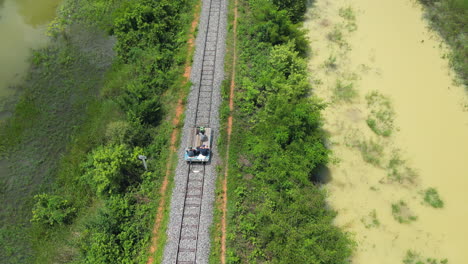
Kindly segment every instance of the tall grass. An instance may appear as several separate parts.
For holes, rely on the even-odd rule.
[[[424,6],[426,11],[425,14],[429,21],[431,26],[444,38],[451,48],[451,51],[449,57],[451,66],[457,73],[460,83],[464,84],[466,89],[468,89],[468,33],[466,27],[468,24],[468,1],[464,0],[419,0]]]

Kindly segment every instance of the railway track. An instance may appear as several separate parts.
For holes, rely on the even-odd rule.
[[[197,255],[198,238],[200,223],[201,209],[203,196],[203,192],[205,173],[205,164],[200,163],[198,164],[190,164],[188,173],[186,187],[187,185],[184,201],[183,211],[176,259],[176,263],[181,264],[192,264],[196,263]]]
[[[200,226],[202,211],[204,192],[204,187],[206,172],[206,168],[210,164],[200,163],[190,163],[188,165],[181,219],[179,229],[177,248],[175,259],[175,264],[196,264],[198,259]],[[209,14],[205,39],[202,56],[201,73],[199,77],[194,123],[197,126],[211,127],[212,104],[215,75],[215,67],[218,47],[218,40],[220,29],[221,8],[222,0],[209,0]]]

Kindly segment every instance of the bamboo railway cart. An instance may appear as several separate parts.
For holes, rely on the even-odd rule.
[[[185,161],[190,162],[209,162],[211,155],[211,148],[212,132],[211,128],[206,128],[201,126],[199,127],[193,128],[191,133],[192,137],[191,136],[190,146],[185,149],[184,157]]]

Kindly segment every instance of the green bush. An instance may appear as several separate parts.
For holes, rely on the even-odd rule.
[[[278,1],[243,1],[239,21],[239,56],[237,76],[236,111],[236,119],[231,146],[230,161],[231,167],[229,183],[229,228],[227,260],[231,263],[325,263],[330,264],[345,263],[351,254],[354,245],[350,238],[332,223],[335,213],[327,208],[324,191],[313,184],[312,179],[317,167],[328,162],[329,152],[323,144],[324,134],[321,128],[321,111],[325,106],[321,101],[309,94],[311,89],[308,79],[307,64],[304,57],[307,44],[298,25],[291,20],[291,12],[275,5]]]
[[[49,226],[53,226],[59,224],[69,224],[76,214],[76,210],[69,201],[60,196],[56,195],[43,194],[39,194],[34,197],[36,203],[32,211],[33,215],[31,221],[34,222]]]
[[[121,193],[125,191],[127,187],[140,180],[140,176],[142,173],[142,168],[141,161],[138,160],[138,155],[143,154],[141,148],[137,147],[132,150],[125,145],[110,145],[108,146],[101,146],[94,150],[88,157],[88,161],[83,164],[84,174],[82,180],[92,188],[94,189],[97,194],[103,196]]]
[[[95,218],[88,224],[87,229],[81,241],[82,254],[85,263],[137,263],[138,256],[142,255],[140,251],[144,244],[150,233],[150,229],[148,226],[148,219],[144,218],[149,212],[150,207],[138,203],[132,194],[128,194],[124,196],[116,195],[109,198],[106,202],[105,206],[100,210]]]
[[[273,0],[273,3],[281,10],[286,10],[290,14],[290,18],[292,22],[296,23],[302,20],[306,11],[307,5],[307,1],[301,0]]]

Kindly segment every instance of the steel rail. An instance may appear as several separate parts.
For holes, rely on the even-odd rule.
[[[203,192],[205,177],[205,163],[198,164],[194,163],[190,163],[188,167],[187,178],[185,185],[185,191],[177,249],[176,264],[196,264],[197,260],[198,242],[200,223],[202,211],[203,197]],[[212,101],[216,59],[217,57],[218,41],[221,13],[221,0],[210,0],[209,7],[209,14],[202,57],[202,64],[200,78],[199,76],[197,101],[195,111],[195,125],[209,127],[211,119]]]

